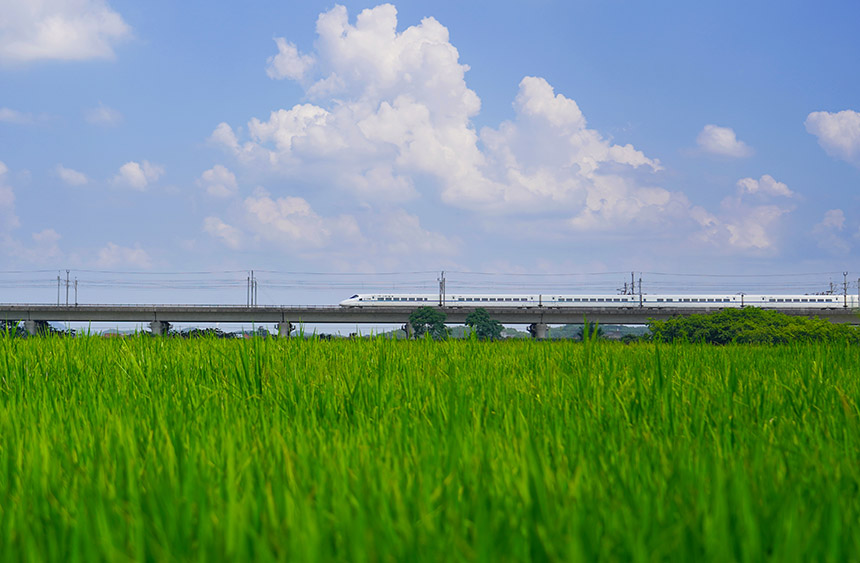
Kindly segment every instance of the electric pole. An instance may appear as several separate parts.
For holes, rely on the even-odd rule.
[[[68,306],[69,304],[69,293],[70,281],[69,277],[70,271],[69,269],[66,269],[66,275],[65,286],[66,290],[65,305]]]
[[[846,308],[848,307],[847,302],[847,289],[848,285],[847,278],[848,272],[843,272],[844,281],[843,282],[843,293],[844,303],[843,307]]]
[[[256,306],[257,300],[257,283],[255,277],[254,270],[249,270],[249,274],[246,279],[246,306],[251,307]]]
[[[437,281],[439,282],[439,306],[444,308],[446,297],[446,287],[445,272],[441,270],[441,274]]]

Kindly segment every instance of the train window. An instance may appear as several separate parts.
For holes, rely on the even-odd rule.
[[[657,302],[663,302],[663,299],[661,298],[657,298]]]

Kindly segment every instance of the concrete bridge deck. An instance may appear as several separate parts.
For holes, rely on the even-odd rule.
[[[305,323],[365,324],[370,323],[406,323],[413,308],[403,307],[348,308],[337,306],[256,306],[212,305],[62,305],[37,304],[0,304],[0,320],[71,322],[81,322],[218,323],[290,323],[294,325]],[[606,324],[645,324],[650,319],[662,320],[680,315],[713,313],[722,309],[718,307],[672,308],[642,307],[496,307],[485,307],[491,317],[505,324],[525,325],[580,324],[585,317],[591,322]],[[839,323],[860,324],[860,315],[857,310],[845,308],[795,308],[778,310],[791,315],[817,317]],[[447,323],[462,324],[475,307],[440,307],[447,316]]]

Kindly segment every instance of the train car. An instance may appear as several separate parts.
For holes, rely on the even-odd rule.
[[[450,294],[445,296],[444,307],[522,308],[541,307],[568,307],[572,308],[603,307],[619,308],[632,307],[691,309],[753,306],[771,309],[814,308],[826,309],[847,307],[858,308],[858,296],[833,295],[711,294],[696,295],[690,294],[597,295],[522,294]],[[417,294],[381,293],[377,294],[356,294],[340,302],[342,307],[401,307],[438,306],[440,302],[439,294]]]

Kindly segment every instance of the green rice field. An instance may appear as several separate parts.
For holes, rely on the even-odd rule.
[[[258,339],[240,341],[141,338],[0,338],[0,556],[3,560],[106,561],[218,560],[371,561],[663,561],[852,561],[860,558],[860,347],[840,343],[769,347],[510,341],[443,341]]]

